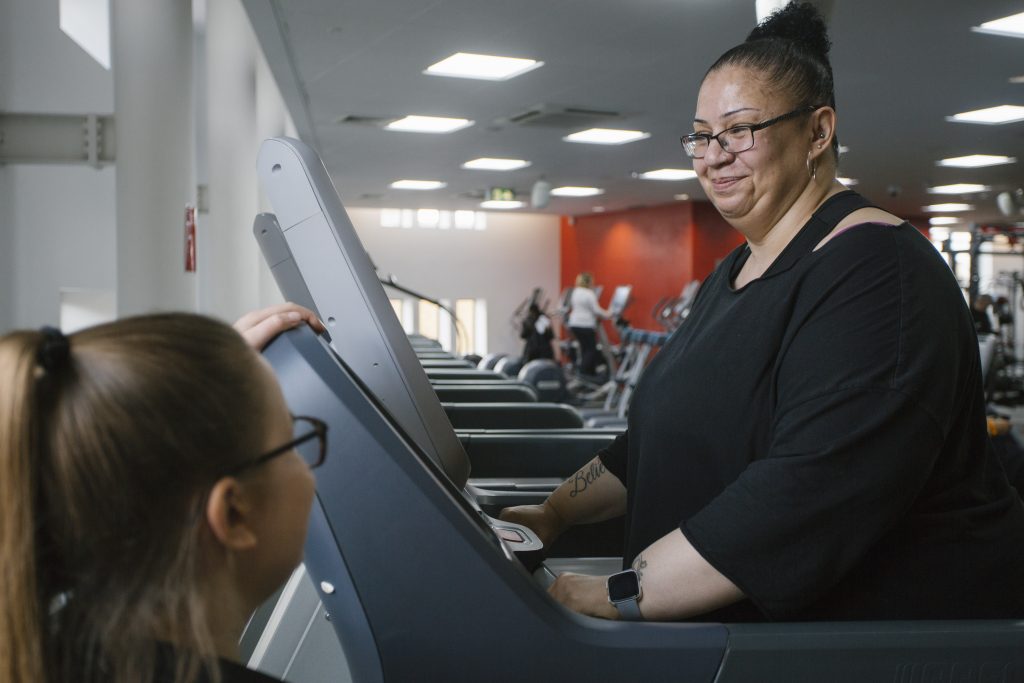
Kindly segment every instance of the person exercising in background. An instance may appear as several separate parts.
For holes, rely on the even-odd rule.
[[[596,334],[596,328],[600,319],[610,318],[610,312],[601,308],[592,287],[594,277],[588,272],[581,272],[576,279],[570,300],[571,309],[567,321],[570,330],[580,345],[580,361],[578,369],[583,375],[596,375],[598,356]]]
[[[971,309],[972,316],[974,321],[976,330],[978,334],[994,334],[994,329],[988,310],[994,301],[991,296],[987,294],[981,294],[976,299]]]
[[[544,314],[536,303],[530,303],[528,315],[523,321],[520,332],[520,336],[524,341],[523,360],[524,364],[537,359],[552,359],[554,355],[551,343],[554,335],[550,318]]]

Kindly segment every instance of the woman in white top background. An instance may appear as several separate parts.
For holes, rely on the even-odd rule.
[[[580,357],[578,369],[582,374],[591,375],[596,374],[598,357],[596,335],[596,328],[600,319],[610,318],[610,312],[600,307],[597,297],[592,288],[593,276],[588,272],[582,272],[577,276],[570,300],[571,309],[567,320],[570,330],[580,346]]]

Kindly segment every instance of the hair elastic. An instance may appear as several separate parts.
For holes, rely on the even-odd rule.
[[[70,346],[68,338],[56,327],[46,326],[40,329],[43,338],[37,354],[38,363],[49,373],[51,373],[66,363],[70,353]]]

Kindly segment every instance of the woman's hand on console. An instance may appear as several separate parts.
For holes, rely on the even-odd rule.
[[[259,352],[280,333],[306,323],[318,334],[324,332],[325,328],[314,312],[297,304],[288,302],[283,304],[260,309],[246,314],[234,323],[234,327],[243,337],[250,346]]]

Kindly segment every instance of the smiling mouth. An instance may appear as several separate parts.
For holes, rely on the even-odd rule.
[[[715,191],[719,191],[728,190],[742,179],[739,177],[723,177],[721,178],[716,178],[712,180],[712,186]]]

